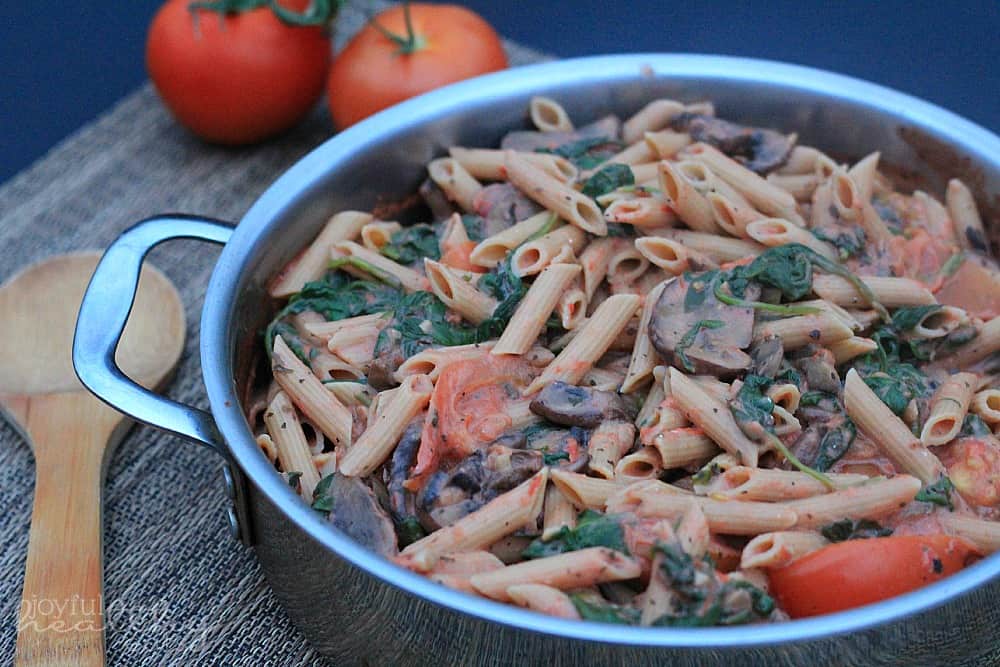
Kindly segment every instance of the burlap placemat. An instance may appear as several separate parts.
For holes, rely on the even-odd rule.
[[[142,426],[127,437],[111,461],[105,492],[105,593],[108,659],[111,665],[285,665],[324,664],[289,621],[268,588],[252,551],[237,544],[228,535],[219,459],[213,453]],[[172,122],[148,83],[0,188],[0,281],[25,265],[56,253],[106,247],[122,230],[139,219],[161,212],[190,212],[236,221],[279,174],[333,133],[324,108],[319,108],[307,122],[280,139],[252,149],[227,149],[203,145]],[[3,665],[12,662],[28,538],[33,483],[33,460],[29,447],[9,425],[0,420],[0,653]],[[219,249],[179,241],[154,252],[150,259],[173,279],[187,307],[188,337],[178,374],[167,394],[188,404],[207,407],[198,355],[199,318],[203,294]],[[350,2],[337,21],[338,46],[362,25],[370,9],[387,3]],[[540,53],[507,43],[512,66],[544,59]]]

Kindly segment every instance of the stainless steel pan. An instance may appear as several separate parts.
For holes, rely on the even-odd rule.
[[[390,109],[332,138],[296,164],[266,191],[236,227],[201,218],[163,215],[137,224],[111,246],[97,270],[81,310],[73,357],[80,380],[102,399],[135,418],[213,448],[228,460],[234,532],[256,551],[277,597],[316,648],[340,664],[789,664],[975,664],[1000,654],[996,633],[1000,619],[1000,555],[991,557],[937,584],[879,604],[819,618],[766,626],[696,629],[646,629],[561,620],[468,596],[396,567],[338,533],[296,497],[255,446],[241,406],[261,349],[258,334],[275,310],[265,292],[266,281],[311,240],[331,213],[347,208],[367,210],[405,201],[422,180],[426,163],[451,145],[494,146],[509,129],[525,126],[528,98],[539,93],[559,99],[579,123],[613,112],[625,117],[654,97],[714,101],[721,116],[745,123],[798,131],[800,141],[846,157],[859,157],[878,147],[885,161],[905,168],[907,175],[940,192],[945,178],[956,174],[971,184],[994,231],[1000,221],[1000,137],[926,102],[871,84],[825,72],[770,62],[707,56],[631,55],[570,60],[507,71],[451,86]],[[201,358],[211,414],[156,397],[128,381],[114,366],[114,348],[130,307],[141,259],[157,243],[176,238],[196,238],[226,244],[208,286],[201,323]]]

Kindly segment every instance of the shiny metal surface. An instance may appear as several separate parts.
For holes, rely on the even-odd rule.
[[[267,307],[266,281],[312,238],[331,213],[348,208],[367,210],[407,198],[423,178],[425,163],[453,144],[493,146],[507,130],[525,126],[528,98],[541,93],[560,100],[579,124],[611,112],[627,116],[655,97],[715,101],[720,116],[741,122],[798,131],[801,142],[855,158],[879,148],[884,161],[909,168],[925,188],[940,191],[947,176],[960,176],[972,185],[994,230],[1000,193],[1000,138],[938,107],[875,85],[816,70],[768,62],[707,56],[633,55],[570,60],[509,71],[454,85],[393,108],[336,136],[294,166],[265,193],[243,219],[219,259],[207,293],[202,320],[202,364],[213,415],[249,485],[249,505],[258,554],[276,593],[294,621],[318,648],[341,664],[654,664],[977,664],[1000,655],[994,634],[1000,615],[994,600],[1000,593],[1000,554],[987,559],[942,582],[883,603],[824,617],[765,626],[695,629],[647,629],[567,621],[476,598],[440,586],[385,561],[332,530],[291,491],[257,449],[239,405],[255,368],[259,332],[273,311]]]

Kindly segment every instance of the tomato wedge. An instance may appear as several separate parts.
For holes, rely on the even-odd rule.
[[[785,611],[794,619],[836,612],[884,600],[919,588],[953,574],[978,558],[980,553],[966,541],[950,535],[907,535],[868,539],[851,540],[830,545],[807,555],[785,567],[769,571],[771,591]]]

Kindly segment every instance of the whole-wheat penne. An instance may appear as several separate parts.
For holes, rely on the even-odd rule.
[[[646,132],[659,130],[667,126],[674,117],[684,112],[685,108],[683,104],[674,100],[666,99],[658,99],[649,103],[623,123],[622,133],[624,140],[628,143],[636,142],[643,138]]]
[[[531,348],[568,285],[582,272],[580,266],[575,264],[554,264],[546,267],[534,281],[512,317],[492,352],[494,354],[522,354]]]
[[[851,369],[846,375],[844,393],[844,400],[847,413],[859,429],[877,444],[900,468],[926,484],[934,483],[945,474],[945,468],[938,458],[932,453],[916,438],[903,421],[892,412],[865,383],[855,369]]]
[[[374,221],[366,224],[362,227],[360,236],[364,246],[370,250],[377,251],[390,242],[392,235],[403,228],[398,222],[384,221]]]
[[[472,177],[458,161],[450,157],[433,160],[428,165],[428,173],[431,179],[438,185],[448,198],[465,211],[471,211],[475,209],[474,200],[483,187],[476,179]]]
[[[757,445],[748,439],[739,428],[727,406],[707,392],[697,383],[676,369],[671,367],[670,372],[671,394],[692,423],[698,426],[719,446],[729,452],[739,456],[746,465],[756,466],[758,455]]]
[[[373,215],[356,211],[345,211],[332,216],[321,232],[302,254],[287,267],[270,285],[269,292],[273,297],[287,297],[300,291],[306,283],[319,279],[324,273],[330,260],[330,253],[336,243],[357,238],[364,226],[373,220]]]
[[[527,240],[537,234],[551,223],[553,217],[551,213],[544,211],[523,220],[500,232],[481,241],[470,253],[469,258],[471,262],[479,266],[490,268],[494,267],[506,258],[509,251],[519,246]]]
[[[952,354],[936,360],[935,365],[944,368],[957,369],[972,365],[1000,350],[1000,315],[986,322],[979,328],[978,335],[969,342],[956,349]]]
[[[509,601],[508,587],[526,584],[544,584],[560,589],[571,589],[590,586],[611,581],[618,581],[637,578],[641,572],[641,566],[638,560],[606,547],[592,547],[511,565],[501,570],[475,575],[469,580],[478,592],[488,597],[503,601]]]
[[[615,466],[624,455],[631,449],[635,439],[636,431],[635,425],[626,421],[604,421],[596,427],[591,435],[588,445],[589,460],[588,465],[589,470],[599,477],[610,479],[615,479]]]
[[[563,528],[572,528],[576,526],[577,520],[577,511],[573,504],[566,497],[554,484],[550,483],[546,491],[543,509],[543,521],[542,540],[548,540],[560,533]]]
[[[828,541],[817,532],[809,531],[778,531],[759,535],[749,541],[743,549],[739,566],[744,569],[755,568],[771,569],[784,567],[799,558],[828,545]]]
[[[921,440],[925,446],[945,445],[957,436],[970,405],[978,377],[973,373],[963,372],[954,374],[941,384],[932,398],[930,406],[930,413],[921,431]]]
[[[589,369],[610,347],[612,343],[625,328],[638,307],[641,300],[637,295],[613,295],[602,302],[591,318],[580,328],[579,332],[573,339],[546,368],[541,375],[532,382],[524,392],[529,395],[535,393],[548,383],[558,380],[572,384],[578,382]]]
[[[590,508],[595,509],[603,508],[608,498],[614,494],[621,486],[614,481],[556,469],[551,469],[551,480],[567,499],[574,505],[582,509]]]
[[[547,266],[557,261],[561,251],[568,250],[572,253],[583,246],[586,240],[586,235],[580,228],[570,225],[564,225],[536,239],[529,240],[521,244],[511,253],[510,260],[514,273],[519,276],[531,276],[539,273]]]
[[[1000,523],[959,514],[955,513],[941,513],[938,520],[953,534],[970,542],[985,554],[992,554],[1000,549]]]
[[[419,291],[428,289],[427,279],[419,273],[390,259],[379,253],[370,250],[352,241],[344,241],[335,244],[333,260],[342,257],[353,257],[363,261],[368,266],[372,267],[370,271],[366,267],[364,271],[370,273],[376,278],[383,279],[387,277],[398,282],[405,289],[409,291]]]
[[[677,214],[679,218],[693,230],[710,234],[716,233],[719,229],[716,223],[711,204],[689,181],[677,168],[673,163],[662,159],[659,163],[658,183],[666,198],[668,203]]]
[[[793,511],[797,518],[794,524],[796,528],[817,528],[845,518],[856,519],[879,519],[899,510],[912,500],[920,490],[922,484],[918,478],[907,475],[898,475],[891,478],[873,479],[865,483],[834,491],[830,493],[779,504]]]
[[[968,187],[960,179],[951,179],[948,183],[946,191],[946,205],[952,221],[955,227],[955,234],[960,246],[968,250],[988,255],[990,254],[990,247],[984,229],[983,223],[974,199]]]
[[[619,484],[625,485],[640,481],[658,478],[662,470],[659,453],[655,448],[647,446],[625,456],[615,465],[614,480]]]
[[[542,613],[557,617],[576,620],[581,618],[571,599],[564,593],[556,588],[542,584],[518,584],[507,588],[506,593],[510,600],[520,606]]]
[[[448,267],[436,261],[425,258],[424,263],[427,280],[433,293],[447,306],[469,321],[478,324],[490,318],[497,304],[497,300],[480,291],[454,272]]]
[[[542,508],[548,476],[548,468],[543,468],[540,472],[510,491],[498,496],[484,506],[453,523],[407,546],[401,553],[402,561],[417,570],[425,572],[432,568],[444,553],[481,549],[514,532],[530,522],[534,522]]]
[[[611,203],[604,211],[605,219],[609,222],[627,224],[641,228],[662,227],[673,223],[676,218],[672,210],[665,201],[657,197],[635,197],[619,199]]]
[[[542,132],[568,132],[574,129],[573,124],[564,108],[556,101],[550,98],[542,96],[534,96],[529,103],[529,114],[536,127]]]
[[[510,182],[539,204],[558,215],[571,224],[586,232],[601,236],[607,235],[607,225],[600,209],[593,200],[561,182],[515,152],[510,150],[505,156],[505,165]]]
[[[699,232],[677,229],[656,230],[656,235],[680,241],[684,246],[702,254],[718,263],[735,261],[755,257],[767,248],[754,241],[732,238]]]
[[[877,345],[874,340],[865,337],[851,336],[852,337],[831,343],[826,346],[833,354],[836,364],[841,364],[859,356],[870,353],[877,350]]]
[[[820,240],[808,231],[780,218],[763,218],[748,223],[745,228],[746,235],[765,246],[772,247],[793,243],[797,243],[807,246],[821,255],[834,260],[838,259],[838,252],[832,245]]]
[[[346,446],[351,442],[352,419],[350,412],[325,388],[321,382],[296,355],[279,335],[275,339],[272,354],[272,372],[275,380],[297,407],[337,446]]]
[[[814,314],[797,316],[767,321],[755,325],[753,335],[755,340],[761,340],[774,335],[781,338],[785,350],[795,350],[810,344],[827,345],[851,338],[854,331],[839,317],[827,311]]]
[[[993,428],[1000,424],[1000,389],[992,388],[987,388],[976,393],[971,402],[971,409],[973,413],[977,415],[988,425]]]
[[[476,149],[452,146],[449,150],[449,154],[476,179],[495,181],[508,179],[504,163],[506,151],[493,149]],[[520,152],[521,157],[534,164],[554,178],[567,183],[575,181],[578,177],[579,171],[572,163],[560,156],[551,154]]]
[[[653,370],[659,362],[659,356],[652,344],[649,337],[649,323],[654,309],[668,281],[663,281],[651,290],[643,299],[643,308],[640,317],[638,331],[626,375],[621,387],[622,393],[631,393],[652,376]]]
[[[887,308],[933,304],[937,302],[933,294],[919,282],[908,278],[869,276],[862,276],[861,281],[871,290],[877,301]],[[813,277],[813,290],[816,295],[837,305],[856,308],[867,306],[863,297],[852,283],[846,279],[836,275],[822,274]]]
[[[272,400],[264,414],[264,421],[274,446],[277,459],[283,470],[301,473],[299,480],[300,493],[308,502],[312,501],[313,491],[321,479],[312,460],[312,455],[297,414],[291,402],[283,391],[279,391]]]
[[[370,474],[387,459],[396,443],[411,420],[427,405],[434,385],[427,375],[411,375],[400,386],[399,391],[393,398],[390,409],[383,410],[378,417],[339,460],[339,471],[346,476],[364,476]]]
[[[677,132],[670,130],[662,130],[658,131],[649,131],[645,132],[644,137],[645,141],[660,159],[671,159],[675,157],[679,151],[692,143],[692,141],[689,134]]]
[[[745,466],[734,466],[713,477],[708,484],[699,488],[697,492],[710,497],[727,499],[765,501],[770,502],[810,497],[827,493],[831,490],[822,482],[806,473],[780,469],[752,468]],[[827,478],[832,482],[835,489],[841,489],[863,483],[871,479],[865,475],[844,473],[840,474],[827,473]]]

